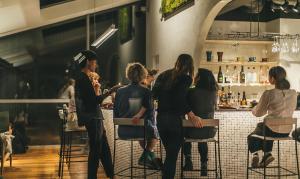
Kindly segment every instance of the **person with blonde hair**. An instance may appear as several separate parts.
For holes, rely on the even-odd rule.
[[[144,151],[139,159],[138,163],[141,165],[145,165],[152,168],[158,168],[160,167],[156,160],[156,157],[153,150],[157,142],[158,137],[158,133],[154,117],[153,102],[151,93],[150,89],[144,87],[141,83],[147,77],[147,72],[143,65],[139,63],[132,63],[127,65],[126,72],[126,77],[130,80],[130,84],[126,86],[119,89],[118,90],[115,97],[114,110],[114,118],[132,118],[134,123],[138,123],[140,119],[144,119],[145,123],[145,127],[127,126],[120,126],[118,129],[118,133],[119,137],[124,139],[137,138],[144,138],[144,132],[146,132],[146,141],[141,142],[140,144]]]

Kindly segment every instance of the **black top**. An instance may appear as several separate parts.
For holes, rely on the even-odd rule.
[[[187,101],[187,96],[188,90],[192,83],[192,79],[189,75],[184,75],[178,76],[177,80],[173,82],[171,86],[167,86],[166,82],[171,80],[172,76],[172,73],[173,69],[164,72],[159,75],[152,89],[154,98],[158,99],[158,113],[171,113],[177,115],[182,116],[191,111],[191,109]]]
[[[154,119],[153,110],[152,95],[150,90],[138,84],[130,84],[126,86],[119,89],[118,90],[115,97],[114,110],[114,118],[131,118],[136,114],[138,113],[141,107],[147,108],[142,118],[153,121]]]
[[[188,102],[190,105],[192,109],[192,110],[195,114],[203,119],[213,119],[214,117],[214,113],[216,104],[217,94],[216,96],[216,91],[211,91],[203,89],[197,88],[191,88],[188,93]]]
[[[94,89],[90,80],[86,74],[82,72],[78,75],[78,76],[76,80],[75,87],[76,110],[78,118],[79,125],[82,125],[92,119],[103,119],[103,117],[102,113],[100,109],[100,105],[103,101],[109,94],[108,93],[101,95],[97,96],[95,93]]]

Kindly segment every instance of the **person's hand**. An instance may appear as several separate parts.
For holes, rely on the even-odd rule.
[[[197,116],[192,112],[189,112],[188,115],[188,120],[190,120],[194,126],[194,127],[198,128],[202,128],[203,126],[201,118]]]
[[[134,116],[132,119],[132,123],[136,125],[137,124],[140,122],[140,117],[138,116]]]

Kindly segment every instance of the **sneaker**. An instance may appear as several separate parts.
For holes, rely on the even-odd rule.
[[[252,168],[256,168],[259,167],[259,158],[258,154],[254,154],[252,159],[252,163],[251,164]]]
[[[207,162],[201,162],[201,176],[207,176]]]
[[[151,168],[155,168],[155,166],[154,166],[150,156],[148,152],[143,152],[141,156],[138,161],[138,164],[143,166],[145,165],[147,167]]]
[[[186,157],[185,160],[185,164],[183,168],[183,170],[188,171],[194,170],[193,169],[193,165],[192,161],[190,157]]]
[[[273,154],[269,153],[264,156],[263,157],[261,162],[260,163],[260,167],[267,167],[271,162],[275,160],[275,158],[271,155]]]
[[[162,162],[160,158],[157,158],[156,154],[153,152],[149,152],[149,155],[151,159],[153,167],[155,167],[152,169],[160,170],[162,167]]]

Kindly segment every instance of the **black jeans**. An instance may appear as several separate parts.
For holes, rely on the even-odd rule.
[[[173,179],[175,175],[176,171],[176,164],[178,156],[178,154],[182,145],[183,140],[182,123],[182,117],[172,114],[166,113],[160,114],[162,113],[158,113],[157,117],[158,131],[166,152],[166,156],[163,167],[162,172],[162,178],[165,179]]]
[[[217,131],[217,129],[212,127],[205,127],[200,129],[190,128],[185,128],[184,134],[185,132],[185,137],[189,138],[198,139],[206,139],[213,138],[215,135]],[[198,143],[198,151],[200,154],[201,158],[201,162],[203,163],[208,161],[208,144],[206,143]],[[190,142],[186,142],[183,147],[184,147],[184,153],[185,157],[191,157],[191,152],[192,146]]]
[[[205,143],[198,143],[198,151],[200,154],[201,159],[201,163],[204,163],[208,161],[208,145],[205,141]],[[184,142],[184,153],[185,157],[191,157],[191,153],[192,145],[190,142],[186,142],[185,144]]]
[[[107,139],[105,130],[103,125],[103,121],[99,119],[91,119],[85,126],[88,132],[89,142],[90,149],[88,159],[88,179],[97,179],[97,173],[99,165],[99,159],[100,159],[104,168],[106,175],[111,178],[113,177],[113,170],[112,159],[109,145]]]
[[[251,153],[254,153],[260,150],[262,150],[265,152],[271,152],[273,147],[273,141],[265,141],[262,139],[257,138],[250,136],[254,134],[258,135],[263,136],[264,124],[265,123],[258,123],[256,128],[255,129],[248,137],[248,147]],[[289,135],[290,134],[278,133],[274,132],[269,128],[266,125],[265,127],[265,136],[268,137],[288,137]],[[265,147],[264,146],[265,143]]]

